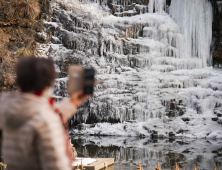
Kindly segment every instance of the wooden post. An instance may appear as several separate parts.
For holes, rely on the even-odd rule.
[[[7,167],[7,165],[1,162],[0,161],[0,166],[1,170],[2,170],[2,169]]]
[[[214,164],[214,170],[217,170],[216,164]]]
[[[83,167],[82,158],[81,160],[81,170],[85,170],[84,165]]]
[[[143,167],[140,163],[140,161],[137,168],[137,170],[143,170]]]
[[[176,166],[174,170],[180,170],[180,168],[179,168],[177,163],[176,162]]]
[[[75,170],[82,170],[78,168],[80,167],[79,166],[78,164]]]
[[[195,164],[194,165],[194,169],[192,170],[200,170],[198,166]]]
[[[159,170],[161,170],[161,167],[158,161],[157,163],[157,167],[154,169]]]
[[[196,170],[196,164],[194,164],[194,169],[192,170]]]

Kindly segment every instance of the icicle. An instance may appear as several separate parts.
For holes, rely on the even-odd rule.
[[[182,38],[177,40],[177,47],[179,50],[179,58],[202,58],[202,67],[210,66],[211,64],[210,46],[212,39],[212,24],[213,20],[212,11],[212,7],[211,3],[207,0],[197,0],[193,1],[187,0],[172,0],[170,13],[173,19],[179,24],[181,33],[184,34]]]
[[[154,13],[154,9],[155,7],[155,12],[158,13],[162,13],[162,11],[164,11],[166,4],[166,0],[150,0],[149,3],[149,7],[148,5],[149,11],[149,13]]]
[[[153,13],[154,9],[154,0],[150,0],[149,3],[149,13]]]

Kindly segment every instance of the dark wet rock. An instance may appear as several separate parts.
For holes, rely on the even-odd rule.
[[[125,130],[126,130],[128,126],[126,125],[122,128]]]
[[[190,121],[190,118],[188,117],[183,117],[182,120],[186,122]]]
[[[169,138],[174,138],[175,136],[176,135],[172,132],[169,132]]]
[[[218,118],[219,117],[222,117],[222,113],[217,113]]]
[[[212,117],[212,121],[218,121],[218,117],[214,117],[213,119]]]
[[[94,128],[96,125],[97,124],[90,124],[89,128]]]
[[[162,103],[165,107],[166,105],[166,114],[169,118],[178,117],[176,116],[181,116],[185,113],[186,109],[187,108],[183,105],[183,101],[181,100],[177,101],[174,99],[173,99],[169,101],[163,101]]]
[[[148,127],[144,126],[142,127],[146,130],[150,133],[151,133],[151,131]]]
[[[168,117],[175,117],[176,114],[174,113],[176,112],[170,111],[166,114]]]
[[[169,7],[171,4],[171,0],[166,0],[166,3]]]
[[[219,117],[217,122],[222,125],[222,117]]]
[[[175,108],[175,103],[171,102],[173,103],[170,103],[170,110],[174,110]]]
[[[160,134],[159,136],[158,134],[158,139],[165,139],[167,137],[165,136]]]
[[[157,140],[158,138],[158,132],[153,130],[151,136],[152,141],[153,140]]]
[[[47,39],[47,37],[41,34],[35,34],[36,41],[41,43],[45,43]]]
[[[167,140],[171,143],[174,143],[175,142],[175,138],[170,138]]]
[[[189,145],[189,143],[184,141],[176,141],[176,143],[178,143],[180,145]]]
[[[136,123],[136,120],[129,120],[126,122],[135,123]],[[145,127],[145,126],[144,125],[144,127]]]
[[[214,114],[218,114],[219,116],[217,117],[222,117],[219,115],[222,115],[222,107],[216,107],[214,110]]]
[[[144,138],[145,136],[145,135],[140,133],[139,136],[140,138]]]
[[[213,54],[213,66],[216,67],[217,67],[222,64],[222,32],[222,19],[221,15],[222,15],[221,11],[219,11],[219,8],[217,3],[216,0],[211,0],[213,6],[214,12],[213,29],[213,41],[212,50],[214,51]]]
[[[219,150],[213,150],[212,153],[216,153],[217,155],[218,151]]]
[[[181,153],[186,153],[186,154],[191,152],[187,149],[185,150]]]
[[[185,133],[189,131],[187,130],[180,129],[180,130],[176,132],[177,134],[184,133]]]
[[[85,130],[86,128],[87,127],[82,124],[78,124],[80,125],[77,125],[77,129],[80,130]]]

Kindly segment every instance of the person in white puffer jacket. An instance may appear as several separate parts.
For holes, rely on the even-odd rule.
[[[17,63],[16,72],[17,75],[16,82],[20,91],[10,93],[2,94],[0,102],[0,128],[3,132],[2,152],[7,165],[7,170],[72,170],[71,163],[67,149],[67,133],[62,123],[67,122],[77,111],[77,107],[83,103],[89,96],[83,94],[83,92],[74,93],[70,98],[67,98],[60,102],[53,105],[50,101],[52,86],[56,77],[56,74],[53,61],[45,58],[37,58],[34,56],[22,59]],[[60,117],[55,111],[61,115],[63,120],[62,122]]]

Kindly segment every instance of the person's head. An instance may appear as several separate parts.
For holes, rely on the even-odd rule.
[[[16,67],[16,76],[17,74],[16,83],[17,85],[22,92],[33,93],[38,93],[42,92],[53,85],[56,74],[54,65],[52,60],[43,58],[39,58],[32,56],[21,59],[17,64]]]

